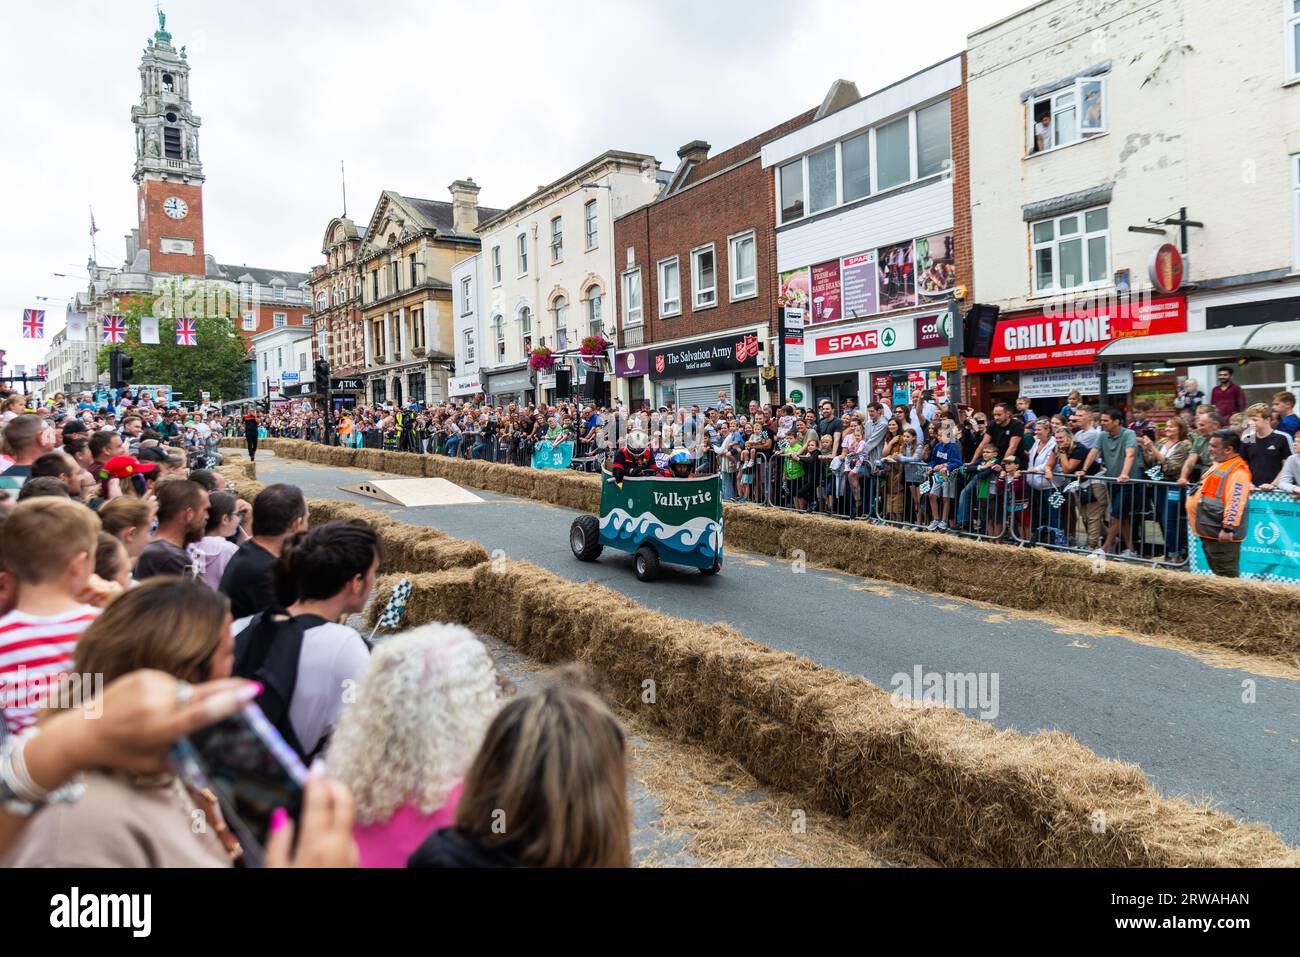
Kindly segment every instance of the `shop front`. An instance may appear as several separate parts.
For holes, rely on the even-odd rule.
[[[534,385],[531,373],[527,366],[522,364],[517,366],[500,370],[489,370],[486,375],[486,383],[487,401],[494,405],[505,405],[511,402],[531,404],[534,397]]]
[[[1135,296],[1128,300],[1090,304],[1084,307],[1061,306],[1004,315],[996,323],[989,358],[966,360],[970,404],[987,413],[998,401],[1013,404],[1019,396],[1028,396],[1037,415],[1059,413],[1070,392],[1077,389],[1088,403],[1096,405],[1101,397],[1100,369],[1092,362],[1098,351],[1111,341],[1187,331],[1187,300],[1183,297]],[[1146,362],[1134,365],[1115,365],[1109,370],[1106,385],[1107,404],[1129,406],[1148,401],[1158,410],[1169,410],[1187,369]]]
[[[641,408],[647,400],[647,390],[646,385],[649,366],[649,349],[638,349],[619,353],[616,355],[614,374],[618,383],[617,394],[625,400],[626,406],[629,410],[636,410]]]
[[[1197,295],[1190,305],[1192,328],[1215,330],[1237,327],[1254,327],[1264,323],[1300,320],[1300,298],[1295,285],[1284,285],[1268,291],[1256,289],[1247,291],[1237,290]],[[1247,403],[1270,402],[1276,392],[1285,391],[1300,395],[1300,361],[1278,359],[1248,362],[1236,369],[1234,380],[1245,392]],[[1192,370],[1201,389],[1208,395],[1217,381],[1217,369],[1211,365]]]
[[[759,362],[761,347],[760,330],[749,327],[724,336],[656,346],[648,348],[648,375],[654,392],[648,397],[657,408],[672,402],[680,409],[689,409],[691,405],[699,405],[702,409],[718,405],[720,392],[725,395],[725,400],[740,410],[751,401],[761,401]]]
[[[940,370],[941,358],[947,354],[950,321],[946,311],[877,320],[865,323],[808,331],[805,338],[803,361],[804,378],[791,381],[786,390],[793,403],[808,408],[828,399],[838,408],[849,398],[860,408],[875,400],[889,407],[908,403],[913,389],[932,389],[937,400],[947,396],[947,375]]]

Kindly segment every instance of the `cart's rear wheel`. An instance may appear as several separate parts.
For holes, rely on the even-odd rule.
[[[582,515],[573,521],[570,531],[570,541],[571,549],[575,557],[581,561],[588,562],[596,560],[602,552],[603,548],[599,541],[599,522],[593,515]]]
[[[721,561],[716,561],[713,565],[700,570],[703,575],[710,576],[718,574],[721,569]]]
[[[643,582],[649,582],[654,580],[658,577],[660,562],[656,551],[650,545],[643,545],[635,552],[634,563],[635,572],[638,579]]]

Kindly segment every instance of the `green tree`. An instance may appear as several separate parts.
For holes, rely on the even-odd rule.
[[[249,350],[231,318],[220,314],[205,315],[202,308],[177,309],[187,316],[192,316],[197,333],[197,346],[183,346],[176,344],[176,319],[158,317],[159,344],[143,344],[140,340],[141,317],[156,315],[154,310],[167,296],[134,297],[120,304],[116,313],[126,321],[126,342],[115,346],[134,360],[133,381],[141,383],[168,384],[186,400],[198,401],[202,391],[211,392],[213,399],[229,400],[245,397],[248,393],[249,370],[248,366]],[[192,303],[211,302],[204,284],[186,288]],[[108,370],[110,345],[105,345],[98,352],[98,370],[102,372]]]

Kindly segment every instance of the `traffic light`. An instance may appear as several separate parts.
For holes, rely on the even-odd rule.
[[[128,385],[133,377],[133,358],[124,354],[119,349],[113,349],[110,353],[109,369],[110,377],[110,387],[114,389],[122,388]]]

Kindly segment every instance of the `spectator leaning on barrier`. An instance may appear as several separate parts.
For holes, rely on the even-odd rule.
[[[1221,429],[1214,432],[1209,439],[1209,452],[1213,463],[1204,476],[1200,489],[1187,503],[1192,530],[1200,539],[1211,571],[1219,577],[1238,577],[1241,543],[1246,537],[1251,482],[1250,469],[1240,455],[1240,437],[1230,429]]]
[[[1293,453],[1286,461],[1276,484],[1276,489],[1300,497],[1300,432],[1298,432],[1292,444]]]
[[[1133,431],[1123,426],[1123,412],[1113,406],[1101,414],[1102,435],[1098,444],[1104,475],[1115,480],[1110,489],[1109,527],[1102,548],[1107,553],[1112,552],[1117,537],[1121,537],[1124,545],[1121,557],[1135,557],[1131,521],[1134,505],[1133,487],[1129,484],[1140,465],[1137,438]]]
[[[1280,475],[1284,463],[1290,454],[1290,436],[1273,430],[1271,408],[1262,402],[1249,407],[1246,411],[1247,418],[1254,432],[1254,441],[1244,445],[1242,454],[1251,472],[1253,486],[1258,489],[1271,489]]]

